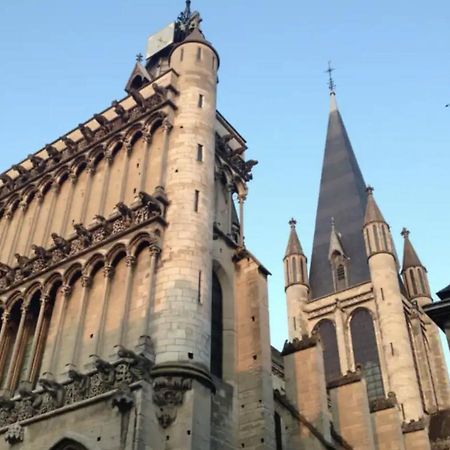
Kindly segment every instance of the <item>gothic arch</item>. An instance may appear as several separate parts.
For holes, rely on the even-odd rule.
[[[319,335],[323,351],[326,381],[329,382],[340,377],[341,373],[339,354],[335,323],[330,319],[321,319],[314,327],[313,332]]]
[[[137,123],[139,124],[136,124],[132,127],[130,129],[127,133],[124,140],[130,147],[133,147],[134,145],[143,135],[142,129],[143,127],[141,123]]]
[[[149,130],[150,134],[152,134],[162,125],[164,121],[167,117],[167,114],[161,111],[159,111],[151,115],[145,123],[144,128]]]
[[[43,293],[48,294],[50,293],[56,284],[62,285],[61,284],[63,283],[63,279],[62,275],[58,272],[51,274],[42,284],[42,289]]]
[[[84,169],[86,169],[87,165],[87,161],[84,155],[78,158],[72,163],[71,168],[71,173],[72,173],[78,178]]]
[[[15,292],[11,294],[8,298],[5,303],[6,307],[6,311],[11,312],[15,305],[19,302],[23,303],[23,299],[24,297],[21,291],[15,291]]]
[[[82,272],[82,267],[80,263],[75,263],[66,270],[63,276],[64,284],[71,285],[73,285],[76,280],[77,279],[81,276]]]
[[[97,271],[100,268],[105,265],[105,257],[102,253],[97,253],[91,257],[85,264],[83,269],[83,273],[89,276],[93,276]]]
[[[118,261],[127,255],[127,251],[126,247],[124,243],[118,243],[107,253],[105,261],[106,261],[106,265],[110,265],[112,266],[116,265]]]
[[[148,233],[141,233],[136,236],[132,239],[128,245],[128,254],[132,256],[136,256],[144,248],[156,244],[156,240]]]
[[[369,400],[373,400],[379,398],[384,397],[384,391],[378,347],[375,328],[373,318],[371,312],[365,308],[357,308],[351,313],[350,330],[353,354],[355,366],[360,366],[363,370],[367,385],[367,389]]]
[[[41,283],[39,282],[34,282],[33,284],[26,289],[24,294],[23,295],[24,298],[26,303],[28,303],[31,298],[35,295],[37,291],[43,292],[43,288]]]

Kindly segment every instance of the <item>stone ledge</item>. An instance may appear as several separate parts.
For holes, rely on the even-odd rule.
[[[424,418],[423,418],[416,420],[412,420],[408,422],[404,422],[402,425],[402,431],[405,435],[407,433],[414,432],[424,430],[426,429],[426,424]]]
[[[397,406],[397,401],[395,393],[391,392],[389,392],[387,398],[380,398],[370,401],[370,411],[371,413],[388,409],[393,408]]]
[[[303,336],[301,340],[296,338],[292,342],[286,341],[284,345],[283,349],[281,353],[282,356],[286,356],[305,349],[311,348],[316,346],[318,342],[318,338],[315,336],[307,337],[309,336]]]
[[[361,381],[363,377],[360,369],[357,369],[357,370],[353,372],[349,371],[346,375],[342,376],[342,377],[329,382],[327,385],[327,389],[332,389],[336,388]]]

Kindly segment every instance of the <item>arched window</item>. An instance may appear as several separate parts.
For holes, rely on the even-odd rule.
[[[323,349],[324,363],[326,381],[329,382],[338,378],[341,376],[339,356],[335,326],[331,320],[326,319],[319,321],[314,330],[319,334],[321,343]]]
[[[51,448],[50,450],[88,450],[84,446],[77,442],[71,439],[64,439],[52,447]]]
[[[211,353],[210,357],[211,365],[211,373],[218,377],[222,376],[223,339],[223,298],[221,285],[215,273],[213,271],[212,280],[212,300],[211,323]]]
[[[372,400],[384,397],[384,391],[380,365],[376,339],[373,321],[369,311],[361,308],[356,310],[352,316],[350,324],[354,358],[355,365],[359,365],[363,370],[366,381],[369,400]]]
[[[0,365],[1,369],[0,380],[0,387],[5,390],[9,371],[12,365],[12,354],[21,316],[21,301],[16,301],[10,312],[10,314],[6,321],[1,325],[6,327],[2,343],[1,344]]]
[[[340,281],[345,280],[345,268],[341,263],[337,268],[336,273],[337,271],[337,280]]]

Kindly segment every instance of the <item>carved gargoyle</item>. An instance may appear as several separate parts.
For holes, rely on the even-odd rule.
[[[74,382],[78,382],[78,388],[81,394],[83,394],[88,391],[87,390],[89,386],[89,380],[90,380],[89,376],[81,373],[71,368],[68,372],[68,378]]]
[[[12,178],[8,175],[4,173],[2,174],[0,174],[0,179],[6,187],[10,189],[14,186],[14,182]]]
[[[95,215],[94,217],[94,221],[101,226],[106,236],[110,235],[112,233],[113,229],[112,223],[108,222],[105,218],[104,216],[99,215]]]
[[[156,83],[153,83],[152,86],[155,93],[156,94],[161,97],[165,99],[167,96],[168,91],[167,88],[160,86]]]
[[[58,162],[61,160],[61,156],[60,152],[53,146],[51,145],[47,145],[46,144],[45,149],[48,155],[53,161]]]
[[[77,224],[73,224],[73,226],[75,230],[78,237],[81,241],[85,247],[91,245],[92,241],[92,233],[85,228],[81,223]]]
[[[66,136],[65,136],[61,138],[66,147],[70,153],[74,153],[77,149],[77,144],[71,139]]]
[[[160,204],[158,203],[154,197],[146,193],[141,191],[138,195],[141,202],[144,205],[148,208],[149,212],[156,214],[161,214],[162,212]]]
[[[95,133],[88,127],[83,124],[79,124],[79,129],[81,133],[86,140],[86,141],[90,142],[94,139],[95,135]]]
[[[132,392],[130,388],[127,384],[122,384],[112,398],[112,408],[117,407],[120,413],[125,413],[129,411],[134,405],[134,397]]]
[[[133,220],[133,211],[127,206],[122,202],[120,202],[116,204],[115,208],[122,217],[123,218],[127,221],[130,222]]]
[[[114,110],[119,117],[125,122],[129,120],[129,114],[117,100],[114,100],[112,103]]]
[[[26,382],[27,383],[20,383],[19,385],[18,392],[21,398],[24,399],[30,399],[32,408],[36,410],[37,409],[42,405],[43,400],[41,395],[37,393],[32,391],[31,384]]]
[[[15,257],[18,263],[20,270],[24,276],[25,276],[29,275],[32,271],[32,261],[27,257],[17,253],[16,252]]]
[[[12,284],[15,280],[15,271],[9,266],[3,263],[0,263],[0,278],[5,278],[5,281],[6,279],[8,285]]]
[[[46,261],[52,258],[52,253],[49,251],[40,246],[34,245],[34,243],[31,247],[31,248],[35,255],[38,259]]]
[[[145,108],[145,98],[141,95],[139,91],[135,89],[130,89],[130,94],[133,98],[137,105],[143,109]]]
[[[19,173],[19,177],[22,179],[27,179],[29,174],[27,169],[18,164],[14,164],[16,165],[11,166],[11,170],[12,169],[18,173]]]
[[[48,379],[44,378],[39,379],[39,384],[41,385],[45,392],[49,393],[53,400],[55,401],[56,407],[61,407],[64,402],[64,386],[59,383],[53,380]]]
[[[99,123],[100,127],[106,130],[106,131],[110,131],[110,126],[109,122],[103,115],[95,113],[93,117]]]
[[[117,349],[118,349],[117,354],[119,357],[130,361],[130,372],[138,379],[142,379],[148,381],[150,380],[150,371],[152,366],[152,362],[147,358],[132,351],[118,344]]]
[[[36,170],[40,171],[44,170],[45,166],[45,160],[42,158],[37,156],[37,155],[30,154],[29,153],[28,158],[31,162],[33,166]]]
[[[108,362],[98,357],[96,357],[94,364],[94,365],[97,370],[101,375],[104,382],[108,384],[113,384],[115,379],[115,373],[114,366]]]
[[[63,254],[67,255],[69,254],[71,250],[71,246],[70,242],[65,239],[57,234],[58,233],[52,233],[51,236],[56,248],[60,250]]]

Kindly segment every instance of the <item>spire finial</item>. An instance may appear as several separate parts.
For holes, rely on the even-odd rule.
[[[325,72],[326,74],[327,72],[329,77],[328,86],[331,95],[334,95],[335,93],[336,84],[335,84],[332,76],[332,72],[336,69],[331,67],[331,61],[328,61],[328,68]]]
[[[291,225],[291,229],[294,229],[296,227],[297,221],[293,218],[292,217],[290,221],[289,222],[290,227]]]
[[[331,217],[331,225],[332,231],[335,231],[335,218],[333,217]]]
[[[192,15],[191,8],[191,0],[186,0],[186,5],[184,11],[180,13],[180,14],[178,17],[178,22],[183,23],[181,24],[187,25]]]
[[[373,195],[374,189],[372,186],[368,185],[366,188],[366,193],[369,195]]]
[[[404,238],[404,239],[408,239],[410,234],[410,231],[405,227],[403,227],[401,234]]]
[[[136,56],[136,60],[137,62],[141,62],[143,61],[143,57],[142,53],[138,53]]]

